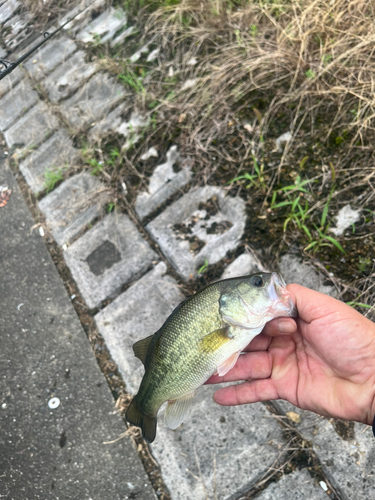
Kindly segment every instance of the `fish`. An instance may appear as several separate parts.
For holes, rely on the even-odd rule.
[[[276,317],[283,316],[297,316],[296,310],[282,277],[277,272],[256,274],[217,281],[207,286],[178,305],[157,332],[133,344],[134,355],[144,363],[145,372],[138,391],[126,411],[126,418],[128,423],[141,428],[143,437],[148,443],[152,443],[156,437],[157,415],[161,406],[166,402],[165,421],[169,428],[176,429],[185,421],[189,412],[189,407],[198,389],[214,374],[224,376],[235,364],[240,354],[255,336],[259,334],[267,322]]]

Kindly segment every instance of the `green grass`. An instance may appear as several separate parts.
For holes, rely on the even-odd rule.
[[[64,179],[64,173],[65,169],[63,168],[54,168],[50,169],[47,169],[44,174],[45,179],[44,182],[44,189],[45,187],[47,193],[51,192],[55,187],[55,185],[59,182]]]

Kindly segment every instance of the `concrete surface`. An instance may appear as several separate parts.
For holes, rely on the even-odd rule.
[[[66,180],[58,187],[39,202],[39,208],[43,213],[55,239],[60,245],[69,244],[90,224],[96,219],[104,214],[105,205],[108,203],[110,198],[108,190],[98,179],[87,172],[82,172]]]
[[[85,52],[79,50],[69,57],[64,63],[59,66],[43,80],[43,84],[49,95],[50,102],[57,102],[70,96],[92,75],[97,70],[97,66],[94,64],[85,62],[86,55]]]
[[[125,94],[124,87],[114,81],[114,79],[104,73],[97,74],[71,97],[61,103],[61,111],[70,123],[76,127],[81,127],[90,124],[96,123],[107,110],[112,108],[116,103],[122,99]]]
[[[58,128],[58,120],[50,111],[47,106],[39,101],[34,107],[30,110],[19,120],[5,132],[4,136],[8,147],[12,149],[17,148],[21,148],[25,150],[36,147],[42,143],[52,132]]]
[[[112,298],[118,294],[123,286],[132,282],[139,278],[149,270],[159,259],[158,255],[153,251],[138,231],[136,227],[126,215],[112,212],[69,247],[64,254],[65,259],[80,290],[86,302],[90,308],[98,307],[104,299]]]
[[[189,182],[192,174],[191,169],[191,164],[189,160],[181,158],[177,150],[177,146],[172,146],[167,153],[166,162],[156,167],[150,178],[147,191],[140,192],[137,196],[135,206],[135,210],[140,220],[142,220],[156,210],[160,205],[166,201]]]
[[[246,219],[244,201],[240,198],[233,198],[225,195],[225,191],[216,187],[209,186],[190,191],[165,209],[156,219],[147,224],[146,229],[157,243],[164,254],[184,280],[188,280],[196,275],[197,269],[205,263],[214,264],[224,257],[228,251],[236,248],[243,233]],[[207,204],[213,209],[204,208]]]
[[[77,50],[77,45],[70,38],[63,36],[59,37],[53,38],[40,49],[29,59],[25,62],[24,66],[32,77],[37,81],[41,80],[59,65],[63,64]]]
[[[4,131],[37,102],[38,96],[36,92],[32,88],[30,84],[27,80],[23,80],[3,97],[0,101],[0,131]]]
[[[45,189],[46,176],[46,172],[62,169],[67,169],[75,159],[78,159],[78,150],[74,148],[72,142],[65,130],[60,129],[37,149],[33,151],[20,163],[19,167],[29,186],[36,195]]]
[[[2,284],[0,290],[1,313],[0,318],[1,345],[0,354],[0,468],[1,474],[0,497],[12,499],[53,499],[60,500],[105,499],[122,500],[132,498],[148,500],[155,497],[145,472],[130,439],[126,437],[110,445],[102,444],[120,436],[125,430],[125,425],[115,409],[114,401],[92,353],[87,339],[53,263],[38,232],[32,229],[34,223],[10,171],[5,169],[3,157],[0,161],[0,184],[8,186],[13,190],[8,204],[0,209],[0,244]],[[54,396],[61,402],[57,408],[51,409],[48,404]]]

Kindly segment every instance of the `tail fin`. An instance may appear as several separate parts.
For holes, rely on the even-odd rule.
[[[131,424],[141,428],[143,437],[148,443],[152,443],[156,436],[156,431],[157,421],[156,417],[152,417],[145,414],[140,410],[135,397],[132,401],[126,412],[126,420]]]

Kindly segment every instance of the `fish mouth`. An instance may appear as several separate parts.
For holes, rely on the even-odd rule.
[[[272,311],[280,316],[283,315],[291,317],[296,317],[298,316],[296,308],[290,297],[290,292],[286,289],[286,285],[285,281],[281,275],[277,273],[271,273],[271,281],[267,288],[270,298],[273,302]]]

